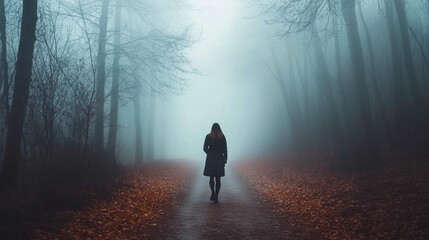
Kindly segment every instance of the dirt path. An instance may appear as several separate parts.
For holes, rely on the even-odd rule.
[[[287,230],[276,217],[265,208],[261,206],[239,179],[231,170],[227,170],[226,177],[222,178],[222,186],[219,198],[219,203],[209,202],[210,192],[208,184],[208,178],[200,175],[195,177],[193,182],[189,187],[189,193],[179,205],[180,206],[174,215],[159,226],[158,231],[154,234],[157,239],[261,239],[283,239],[287,238],[288,234]]]

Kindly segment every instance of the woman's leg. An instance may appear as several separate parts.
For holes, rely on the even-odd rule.
[[[214,177],[212,176],[210,176],[209,185],[211,189],[212,194],[211,192],[210,202],[211,201],[215,201],[215,196],[214,185],[215,181],[214,183]]]
[[[220,194],[219,193],[221,186],[221,177],[219,176],[214,178],[216,179],[216,194]]]
[[[213,195],[215,193],[214,188],[214,183],[215,185],[214,178],[213,176],[210,176],[209,185]]]

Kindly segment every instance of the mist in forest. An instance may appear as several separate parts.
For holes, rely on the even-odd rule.
[[[378,149],[384,145],[398,146],[404,128],[409,128],[415,139],[422,139],[421,126],[427,117],[429,8],[427,1],[378,0],[374,1],[334,0],[312,1],[243,0],[231,1],[116,1],[112,0],[86,1],[42,0],[30,3],[0,1],[1,71],[1,94],[0,147],[3,181],[13,185],[17,181],[18,166],[40,166],[48,172],[62,175],[56,168],[72,169],[89,164],[110,163],[139,164],[160,159],[186,159],[202,163],[205,156],[202,150],[204,138],[213,123],[219,123],[227,139],[229,156],[232,161],[257,156],[283,154],[287,152],[322,150],[330,153],[340,165],[376,166]]]
[[[218,121],[227,138],[230,149],[230,158],[235,159],[277,149],[282,149],[287,141],[287,124],[281,94],[267,66],[264,58],[270,57],[270,45],[275,44],[281,44],[279,40],[273,38],[274,34],[273,28],[264,24],[261,20],[256,18],[257,12],[244,2],[238,1],[196,1],[189,4],[191,8],[187,10],[187,16],[186,21],[191,24],[194,32],[198,33],[198,42],[188,51],[193,65],[199,72],[188,77],[188,87],[179,95],[156,99],[156,109],[154,113],[154,146],[155,158],[162,159],[189,159],[202,162],[205,157],[202,148],[205,135],[209,133],[212,124]],[[125,149],[131,154],[129,158],[133,159],[134,128],[130,128],[123,131],[124,141],[131,143],[126,145],[132,147]],[[129,119],[128,126],[133,126],[133,117],[122,119]],[[149,104],[142,100],[143,109],[147,108]],[[151,114],[147,111],[143,110],[143,118]],[[142,132],[150,132],[149,128]],[[287,49],[281,48],[285,53]]]
[[[227,238],[242,239],[429,239],[429,161],[429,0],[55,0],[0,0],[0,239],[169,239],[175,236],[187,239]]]
[[[345,22],[342,9],[349,8],[340,1],[322,1],[316,4],[309,1],[293,4],[286,1],[277,3],[287,8],[290,16],[284,16],[271,6],[277,1],[194,1],[186,11],[185,23],[191,23],[193,31],[199,33],[199,39],[189,51],[191,63],[199,72],[188,77],[188,87],[179,95],[155,99],[156,111],[148,112],[149,104],[143,99],[143,120],[154,114],[154,127],[143,132],[154,132],[152,146],[146,145],[142,148],[153,152],[157,159],[191,159],[197,161],[203,161],[202,143],[213,122],[219,122],[226,136],[231,159],[240,159],[255,155],[274,154],[289,150],[307,148],[303,146],[333,148],[343,154],[365,143],[367,137],[379,142],[392,141],[392,129],[405,120],[400,120],[409,113],[403,112],[403,108],[415,104],[415,94],[420,94],[422,99],[426,99],[427,79],[427,21],[428,11],[423,0],[404,3],[407,11],[408,35],[417,86],[414,90],[407,70],[408,60],[405,56],[400,22],[393,1],[363,1],[355,6],[356,19],[348,20],[357,23],[363,61],[363,66],[357,66],[347,29],[349,23]],[[132,146],[134,127],[122,130],[124,148],[122,152],[132,160],[134,151]],[[299,18],[295,14],[307,5],[319,9],[320,13],[307,13]],[[365,121],[371,121],[371,136],[361,136],[367,126]],[[312,19],[312,14],[316,16],[315,22],[304,22]],[[129,120],[128,126],[132,125],[132,117],[124,117]],[[328,10],[328,3],[332,4],[334,10]],[[366,105],[365,109],[361,109],[360,104]],[[360,86],[360,82],[366,82],[365,86]],[[365,97],[367,102],[359,102]]]

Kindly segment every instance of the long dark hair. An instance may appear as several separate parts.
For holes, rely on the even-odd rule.
[[[219,124],[218,123],[214,123],[212,126],[211,131],[209,135],[213,138],[221,138],[223,135],[223,133],[221,129]]]

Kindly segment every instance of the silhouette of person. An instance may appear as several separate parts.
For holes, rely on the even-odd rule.
[[[213,123],[210,133],[206,135],[203,148],[204,151],[207,155],[203,175],[210,177],[209,184],[212,193],[210,199],[211,201],[218,202],[218,197],[221,186],[221,177],[225,176],[225,165],[227,162],[227,148],[226,139],[218,123]],[[216,185],[214,184],[216,179]]]

